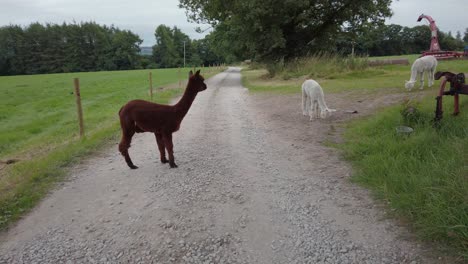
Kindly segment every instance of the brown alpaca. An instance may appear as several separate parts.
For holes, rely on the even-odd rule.
[[[189,76],[189,80],[185,91],[182,97],[178,103],[172,106],[158,104],[142,100],[134,100],[130,101],[120,109],[119,114],[122,131],[122,138],[119,147],[119,152],[123,155],[128,166],[132,169],[137,169],[138,167],[134,165],[129,155],[128,150],[130,147],[132,137],[135,133],[150,132],[154,133],[160,153],[160,159],[162,163],[167,163],[165,151],[167,149],[170,167],[175,169],[177,166],[174,160],[173,149],[172,134],[178,130],[181,122],[189,110],[198,92],[205,90],[207,87],[199,70],[194,74],[190,71]]]

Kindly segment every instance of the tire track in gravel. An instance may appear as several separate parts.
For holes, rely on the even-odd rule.
[[[174,138],[175,157],[179,168],[173,169],[161,163],[153,134],[139,134],[135,136],[130,153],[139,170],[129,170],[115,147],[73,168],[70,179],[47,197],[37,208],[6,233],[0,236],[0,263],[412,263],[431,263],[425,252],[410,240],[403,237],[405,230],[386,219],[369,198],[367,192],[347,182],[350,170],[334,151],[322,146],[318,141],[310,143],[297,137],[289,123],[272,123],[267,114],[240,84],[240,69],[232,68],[206,81],[209,88],[198,95],[192,107]],[[318,136],[324,133],[321,123],[311,124],[309,132]]]

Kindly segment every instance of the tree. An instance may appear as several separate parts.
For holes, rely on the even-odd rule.
[[[142,41],[137,35],[131,32],[112,27],[101,26],[93,22],[88,22],[79,24],[69,24],[63,23],[62,25],[50,24],[43,25],[35,22],[24,28],[12,25],[0,28],[0,75],[51,73],[82,71],[113,70],[122,69],[132,69],[140,67],[139,46]]]
[[[457,31],[456,36],[456,40],[461,41],[462,41],[461,32],[459,31]]]
[[[19,72],[24,72],[24,65],[23,61],[24,55],[23,57],[21,53],[24,40],[24,33],[23,29],[19,26],[9,25],[11,26],[1,27],[0,30],[0,75],[11,75],[16,74]]]
[[[368,22],[377,23],[383,23],[384,18],[391,15],[390,6],[391,0],[308,0],[273,0],[269,1],[257,0],[244,1],[240,0],[225,1],[221,0],[180,0],[180,6],[186,9],[190,19],[199,22],[209,22],[216,29],[221,26],[224,32],[227,30],[233,34],[222,34],[230,44],[242,48],[245,54],[255,55],[258,59],[268,61],[275,61],[283,58],[288,59],[323,50],[335,49],[335,38],[341,30],[343,25],[350,24],[350,30],[357,29],[361,25]]]
[[[118,70],[126,70],[133,69],[139,66],[139,61],[138,52],[140,51],[139,46],[142,42],[138,35],[126,30],[116,30],[112,40],[113,60]]]
[[[463,43],[461,40],[459,41],[453,37],[450,31],[448,33],[440,32],[441,31],[438,32],[439,42],[440,46],[442,50],[462,50],[463,48]]]
[[[159,68],[179,67],[184,65],[184,55],[185,59],[186,65],[190,65],[192,63],[192,56],[195,56],[192,46],[192,40],[178,28],[175,25],[172,29],[165,25],[159,25],[155,31],[156,43],[153,47],[153,56]],[[191,65],[199,65],[199,59],[197,59],[196,63]]]
[[[172,31],[168,26],[164,25],[159,25],[155,31],[156,43],[153,47],[153,56],[159,68],[163,68],[180,66],[180,57],[174,42]]]

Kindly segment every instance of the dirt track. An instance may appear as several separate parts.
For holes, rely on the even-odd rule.
[[[0,263],[261,263],[437,263],[427,258],[422,246],[416,244],[406,230],[385,217],[383,211],[369,197],[369,193],[349,182],[350,168],[334,150],[325,147],[320,143],[334,133],[334,124],[349,117],[343,111],[363,103],[345,104],[347,97],[337,95],[326,97],[330,107],[340,109],[330,120],[310,121],[302,115],[299,97],[250,96],[245,88],[241,87],[239,69],[231,68],[207,81],[208,89],[199,94],[182,124],[180,131],[174,134],[175,158],[179,168],[171,170],[168,165],[159,163],[159,156],[154,136],[148,133],[135,135],[130,154],[139,170],[130,170],[117,150],[117,145],[73,169],[69,180],[54,191],[32,212],[7,233],[0,236]],[[364,102],[369,109],[382,102],[375,98]]]

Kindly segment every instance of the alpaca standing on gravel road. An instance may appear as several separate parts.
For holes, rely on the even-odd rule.
[[[433,56],[424,56],[415,60],[411,68],[411,75],[410,80],[405,82],[405,86],[409,91],[413,88],[417,78],[419,76],[421,87],[420,85],[420,89],[423,89],[424,85],[424,75],[426,71],[428,75],[428,87],[432,86],[434,82],[434,74],[436,70],[437,64],[437,59]]]
[[[128,153],[133,135],[137,133],[149,132],[154,133],[160,153],[160,159],[161,163],[165,163],[169,162],[170,168],[177,168],[174,158],[173,151],[173,147],[172,134],[179,130],[181,122],[189,110],[194,100],[198,93],[207,89],[203,76],[200,75],[200,69],[194,75],[191,70],[189,74],[189,80],[185,91],[178,103],[172,106],[168,105],[163,105],[141,100],[134,100],[130,101],[121,108],[119,112],[120,121],[122,132],[122,138],[119,144],[119,150],[124,157],[127,164],[131,169],[137,169],[138,167],[134,165]],[[169,161],[166,157],[166,149],[169,157]]]
[[[311,121],[314,117],[317,118],[325,118],[331,114],[329,113],[336,111],[335,109],[329,109],[326,104],[324,99],[324,95],[323,91],[321,87],[316,81],[310,79],[305,81],[302,85],[302,107],[303,115],[309,115]],[[320,108],[320,113],[318,112]]]

